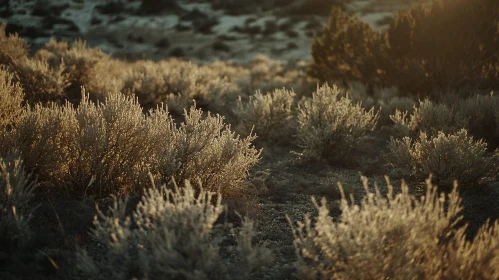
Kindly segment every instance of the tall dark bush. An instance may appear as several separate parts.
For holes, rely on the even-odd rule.
[[[321,37],[316,36],[312,46],[312,62],[309,68],[309,73],[322,81],[331,83],[338,81],[345,82],[353,80],[359,80],[368,84],[380,84],[383,80],[383,72],[378,68],[384,58],[382,35],[381,33],[373,31],[368,24],[356,18],[351,17],[339,8],[332,8],[329,24],[324,27]]]
[[[333,9],[328,26],[324,28],[321,37],[317,37],[312,46],[312,62],[309,69],[311,75],[324,81],[337,80],[358,80],[370,86],[397,86],[402,93],[429,95],[443,91],[474,88],[485,89],[492,89],[499,86],[499,30],[498,26],[499,14],[499,1],[491,0],[430,0],[420,2],[408,10],[400,10],[393,19],[387,31],[379,32],[373,31],[368,24],[352,18],[338,9]]]
[[[388,71],[388,82],[399,87],[401,91],[412,92],[427,92],[433,89],[446,90],[474,87],[489,89],[499,85],[497,77],[499,69],[499,30],[497,25],[499,18],[499,1],[491,0],[434,0],[427,4],[420,3],[407,11],[401,10],[391,23],[386,35],[386,40],[388,55],[393,63]]]

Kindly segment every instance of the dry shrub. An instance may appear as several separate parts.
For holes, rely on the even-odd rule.
[[[9,252],[13,250],[22,249],[29,243],[32,233],[29,227],[29,222],[35,209],[30,202],[34,195],[33,191],[36,185],[25,171],[21,161],[16,153],[10,153],[9,155],[0,159],[0,251]]]
[[[468,119],[467,127],[471,134],[479,138],[483,138],[487,140],[487,142],[497,147],[499,140],[499,97],[491,93],[491,95],[478,95],[463,99],[456,104],[459,112]]]
[[[254,134],[242,139],[236,134],[230,130],[230,126],[224,124],[224,119],[219,115],[214,116],[210,114],[204,119],[202,111],[192,107],[189,111],[184,110],[185,121],[178,127],[173,127],[173,132],[168,132],[172,124],[163,123],[158,126],[159,131],[158,146],[158,162],[151,167],[152,172],[159,177],[161,182],[167,182],[173,177],[179,180],[199,180],[203,186],[210,190],[217,188],[225,195],[232,198],[239,196],[244,192],[244,181],[250,168],[258,162],[261,152],[253,147],[252,142],[255,138]]]
[[[298,111],[298,121],[299,125],[298,134],[298,138],[304,149],[301,155],[305,158],[316,159],[325,159],[332,162],[340,161],[346,157],[351,151],[361,145],[367,136],[375,127],[379,116],[379,112],[375,112],[374,108],[367,111],[363,108],[360,103],[354,104],[348,96],[344,97],[340,96],[340,90],[335,86],[332,88],[325,84],[314,92],[312,98],[305,99],[299,106]]]
[[[320,204],[312,199],[319,212],[314,220],[307,215],[303,222],[298,222],[296,228],[292,225],[295,238],[294,242],[298,259],[296,265],[299,279],[486,279],[495,279],[499,274],[499,242],[499,223],[495,222],[493,226],[484,225],[472,241],[466,240],[465,227],[456,226],[462,219],[462,202],[455,187],[449,195],[438,194],[436,187],[427,179],[427,194],[419,199],[409,195],[409,187],[402,182],[402,192],[394,195],[392,186],[388,180],[388,196],[384,196],[377,190],[374,194],[368,190],[367,179],[363,179],[367,194],[359,205],[350,204],[343,193],[341,203],[341,217],[336,221],[331,217],[324,198]]]
[[[380,109],[380,117],[378,123],[379,126],[388,125],[392,125],[393,123],[390,116],[396,113],[397,109],[402,112],[412,113],[414,105],[417,103],[413,98],[401,96],[398,90],[394,87],[388,87],[374,88],[371,93],[366,86],[358,82],[349,82],[348,86],[344,89],[340,89],[343,91],[355,102],[361,102],[363,107],[367,109],[374,107]]]
[[[41,61],[47,61],[52,69],[57,69],[63,61],[63,72],[67,77],[69,85],[65,97],[73,102],[79,101],[80,97],[80,90],[81,86],[87,86],[94,83],[93,80],[101,78],[101,75],[105,75],[104,71],[99,71],[102,64],[111,63],[107,55],[97,48],[87,48],[85,41],[77,40],[71,45],[66,42],[59,42],[51,40],[41,49],[35,54],[34,58]],[[107,92],[97,92],[97,94],[90,93],[93,100],[99,100],[103,101]]]
[[[191,109],[189,113],[185,112],[185,122],[177,126],[169,114],[167,108],[158,108],[145,115],[136,98],[128,97],[118,93],[109,94],[104,103],[92,103],[84,92],[82,102],[76,110],[68,102],[65,106],[52,105],[48,107],[37,105],[26,113],[20,121],[14,137],[28,170],[33,170],[43,185],[58,191],[65,189],[71,195],[95,195],[100,197],[121,192],[139,191],[148,169],[163,182],[169,181],[172,176],[179,179],[199,179],[208,188],[218,186],[224,194],[232,193],[236,196],[250,167],[258,162],[260,152],[252,147],[253,135],[240,140],[223,122],[223,117],[209,115],[203,120],[201,110]]]
[[[443,103],[435,103],[427,99],[419,102],[419,107],[414,106],[412,114],[408,118],[408,111],[404,112],[397,110],[394,115],[389,116],[397,126],[405,127],[407,131],[417,132],[418,131],[422,131],[434,135],[441,131],[445,133],[453,133],[458,131],[463,128],[467,128],[468,120],[461,112],[460,110]]]
[[[23,39],[16,34],[11,34],[7,35],[5,29],[6,31],[6,24],[0,22],[0,64],[9,65],[13,61],[19,60],[19,59],[27,57],[28,53],[28,49]]]
[[[0,131],[10,130],[15,124],[18,120],[23,110],[22,105],[24,93],[21,87],[18,83],[13,82],[13,75],[8,72],[2,67],[0,67]]]
[[[85,93],[79,107],[75,110],[69,103],[64,106],[53,105],[47,108],[38,105],[28,112],[19,125],[16,138],[27,168],[34,171],[43,185],[61,192],[64,188],[72,195],[96,195],[100,197],[110,194],[116,194],[123,190],[130,190],[145,167],[144,163],[148,155],[153,154],[153,148],[149,143],[148,133],[151,128],[147,123],[141,107],[134,98],[115,93],[110,95],[104,103],[92,103]]]
[[[50,101],[62,103],[65,99],[65,90],[70,84],[68,76],[64,71],[65,68],[63,60],[53,69],[46,60],[40,60],[32,58],[24,57],[11,63],[11,69],[13,73],[15,73],[16,80],[21,84],[25,92],[25,100],[32,104],[39,102],[45,103]]]
[[[250,135],[253,131],[257,136],[259,140],[272,143],[276,141],[280,142],[289,140],[295,129],[293,121],[294,119],[293,111],[294,99],[296,95],[293,91],[288,90],[284,89],[275,90],[271,93],[263,95],[261,92],[257,91],[255,95],[250,96],[248,103],[243,103],[241,97],[238,99],[237,106],[234,112],[237,117],[237,125],[234,129],[242,135]]]
[[[463,129],[455,133],[449,135],[439,131],[438,135],[428,137],[426,133],[421,132],[418,140],[412,141],[408,136],[401,139],[391,139],[389,146],[389,153],[386,158],[394,168],[402,172],[402,174],[409,175],[419,180],[427,176],[431,173],[438,184],[442,187],[447,187],[451,186],[453,181],[458,180],[464,186],[482,184],[499,178],[499,153],[497,150],[494,155],[490,155],[487,151],[487,144],[482,140],[475,141],[472,136],[468,136],[466,129]]]
[[[305,94],[308,89],[312,89],[315,85],[315,81],[311,82],[306,72],[306,64],[303,62],[289,62],[285,64],[281,61],[277,60],[273,60],[264,55],[256,55],[247,66],[250,85],[249,92],[254,92],[258,90],[262,92],[267,92],[284,87],[293,89],[299,96]]]
[[[72,155],[75,138],[78,133],[78,125],[74,117],[74,111],[72,107],[68,105],[61,107],[51,103],[49,107],[44,107],[38,104],[33,108],[29,108],[19,121],[18,126],[13,137],[27,170],[34,173],[37,177],[42,185],[65,185],[64,178],[70,175],[67,171],[70,158],[77,155]]]
[[[220,76],[215,72],[211,71],[209,67],[198,66],[188,62],[172,60],[170,61],[161,61],[156,63],[149,61],[141,61],[131,65],[129,71],[124,75],[123,79],[125,86],[124,91],[135,93],[138,97],[141,104],[147,108],[154,108],[158,104],[163,103],[167,104],[170,110],[178,115],[182,114],[184,108],[189,108],[195,99],[197,105],[203,108],[208,108],[214,111],[219,112],[225,110],[224,106],[228,100],[235,100],[237,97],[236,93],[237,87],[227,81],[225,77]]]
[[[214,224],[222,213],[224,208],[221,203],[221,194],[207,191],[202,188],[194,189],[187,180],[185,187],[172,190],[164,186],[151,188],[144,195],[131,216],[126,216],[125,211],[126,202],[116,200],[108,215],[99,210],[94,222],[95,227],[92,231],[93,238],[104,246],[104,255],[94,259],[84,250],[78,250],[77,255],[78,262],[77,267],[89,277],[93,279],[207,279],[253,279],[261,268],[272,261],[272,255],[268,249],[252,246],[252,238],[256,235],[251,221],[243,220],[243,226],[240,232],[234,232],[237,237],[238,260],[232,263],[222,257],[220,250],[220,242],[225,239],[222,226]]]

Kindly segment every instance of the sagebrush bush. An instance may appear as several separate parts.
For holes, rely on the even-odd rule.
[[[123,78],[124,84],[124,91],[136,94],[141,104],[147,108],[153,108],[162,103],[166,103],[173,114],[181,115],[184,109],[191,107],[194,99],[199,107],[206,107],[214,111],[224,111],[224,106],[228,100],[237,100],[237,87],[228,82],[226,78],[213,71],[209,67],[197,66],[192,63],[174,60],[168,61],[153,62],[149,61],[140,61],[130,66],[129,70],[125,74]]]
[[[493,149],[497,147],[499,142],[499,109],[499,96],[492,94],[488,95],[477,95],[463,99],[457,102],[456,107],[458,108],[458,112],[468,119],[467,126],[470,133],[476,137],[486,139],[489,144],[493,145]]]
[[[398,110],[403,112],[407,111],[411,114],[416,101],[411,97],[401,96],[398,90],[394,87],[387,87],[373,88],[370,93],[369,90],[366,86],[358,82],[351,82],[344,88],[340,88],[340,90],[349,96],[353,102],[361,102],[363,107],[367,109],[374,107],[380,110],[380,117],[378,121],[378,126],[393,125],[390,115],[393,115]]]
[[[499,63],[498,59],[499,33],[497,26],[499,15],[499,2],[492,0],[456,0],[450,1],[430,0],[417,3],[407,10],[399,10],[386,31],[376,32],[371,29],[368,24],[350,17],[339,9],[333,9],[329,23],[324,29],[320,37],[316,38],[312,46],[312,61],[309,73],[322,81],[339,80],[358,80],[370,86],[396,86],[403,94],[430,96],[441,90],[455,90],[466,88],[495,89],[498,85]],[[460,44],[455,42],[465,42]]]
[[[454,133],[463,128],[468,128],[468,119],[456,108],[443,103],[435,103],[427,99],[423,101],[419,101],[419,106],[414,106],[412,113],[409,118],[407,116],[407,112],[398,111],[393,115],[390,116],[395,123],[397,125],[405,127],[409,131],[423,131],[429,134],[435,135],[439,132],[450,133]]]
[[[15,83],[13,80],[13,75],[5,70],[6,69],[0,66],[0,131],[5,131],[11,129],[15,124],[18,120],[23,110],[22,104],[24,95],[24,93],[19,83]]]
[[[69,102],[63,106],[53,105],[49,107],[36,106],[26,114],[19,124],[16,139],[27,168],[35,173],[43,185],[60,191],[64,187],[70,194],[89,194],[101,196],[112,193],[116,193],[123,188],[132,188],[135,178],[139,177],[144,159],[152,152],[152,148],[148,143],[146,120],[141,108],[135,99],[118,94],[111,95],[105,102],[96,104],[89,101],[88,96],[84,94],[83,99],[79,107],[75,110]]]
[[[151,168],[152,172],[159,177],[161,182],[168,182],[172,176],[178,180],[199,180],[203,186],[209,190],[219,189],[227,197],[238,197],[244,193],[244,186],[243,182],[247,175],[249,169],[259,161],[261,152],[253,147],[252,142],[256,136],[250,135],[242,139],[231,130],[229,125],[224,124],[224,118],[219,115],[212,116],[210,113],[205,119],[202,112],[192,107],[189,111],[184,110],[185,121],[175,128],[173,134],[160,132],[158,140],[159,145],[158,160]],[[168,123],[161,123],[158,128],[169,127]],[[171,145],[166,139],[172,139]]]
[[[221,203],[221,194],[207,191],[201,187],[199,190],[194,189],[187,180],[185,187],[172,190],[163,186],[150,188],[144,195],[131,216],[125,216],[126,201],[114,200],[114,205],[107,216],[99,210],[94,222],[93,237],[104,246],[104,256],[92,257],[84,250],[77,251],[78,268],[92,279],[209,279],[251,279],[253,274],[272,261],[272,255],[268,249],[252,246],[252,239],[255,234],[251,221],[243,220],[243,228],[238,234],[237,250],[239,254],[239,262],[231,263],[222,256],[220,250],[220,242],[224,239],[220,225],[214,224],[225,209]]]
[[[485,183],[499,178],[499,151],[491,156],[487,150],[487,143],[482,140],[475,141],[472,136],[468,136],[467,130],[463,129],[455,133],[447,134],[440,132],[434,136],[429,136],[425,133],[421,132],[419,138],[413,141],[408,136],[401,139],[391,139],[387,159],[390,164],[404,174],[415,178],[418,180],[427,176],[431,173],[436,183],[443,187],[447,187],[451,186],[454,180],[458,180],[463,187],[472,187],[477,184]]]
[[[6,23],[0,23],[0,64],[8,65],[12,62],[22,58],[27,57],[28,53],[28,49],[26,44],[25,44],[23,39],[16,34],[6,34]]]
[[[62,61],[54,68],[45,60],[39,60],[34,58],[24,57],[11,62],[11,70],[14,74],[17,80],[23,87],[25,94],[25,100],[32,104],[39,102],[45,103],[48,102],[56,102],[63,103],[65,99],[65,90],[70,84],[69,78],[67,73],[64,73],[64,62]]]
[[[312,98],[305,99],[298,107],[298,120],[299,126],[297,135],[300,142],[304,149],[301,155],[305,158],[316,159],[324,159],[333,162],[342,160],[346,156],[354,149],[364,141],[366,136],[374,129],[379,116],[379,112],[375,112],[374,108],[367,111],[363,108],[360,103],[354,104],[348,96],[339,96],[340,91],[336,86],[330,87],[326,84],[321,87],[318,87]]]
[[[258,90],[263,92],[267,92],[284,87],[293,89],[299,96],[305,94],[307,90],[312,89],[315,85],[316,81],[311,81],[306,72],[306,63],[302,61],[294,63],[290,62],[286,64],[278,60],[273,60],[264,55],[256,55],[247,66],[250,85],[249,92],[252,93]]]
[[[234,112],[237,118],[237,125],[234,129],[242,135],[250,135],[251,132],[255,133],[259,140],[272,142],[277,141],[288,141],[294,130],[293,124],[294,116],[293,111],[294,99],[296,95],[293,91],[287,90],[283,88],[264,95],[259,90],[253,95],[249,97],[249,101],[245,103],[239,98]]]
[[[22,162],[17,154],[14,152],[0,159],[0,251],[5,252],[10,252],[13,250],[23,249],[29,242],[32,236],[32,233],[29,226],[29,222],[35,209],[31,204],[31,201],[34,196],[33,191],[36,185],[30,176],[25,171],[23,167]]]
[[[53,105],[46,107],[37,105],[24,114],[18,125],[14,138],[28,169],[33,171],[43,185],[57,191],[65,190],[72,195],[93,195],[101,197],[110,194],[139,191],[146,174],[150,171],[162,182],[168,182],[173,175],[180,180],[199,178],[206,188],[220,187],[223,194],[236,193],[247,174],[248,169],[258,161],[260,152],[251,145],[254,135],[241,139],[223,122],[223,117],[217,116],[202,117],[202,111],[192,108],[189,112],[185,111],[185,122],[176,125],[165,107],[160,107],[145,115],[136,98],[125,96],[119,93],[111,93],[103,103],[92,103],[84,92],[82,102],[76,110],[69,102],[65,106]]]
[[[397,111],[402,112],[405,114],[411,114],[413,111],[416,104],[416,101],[411,98],[407,97],[394,97],[382,102],[380,112],[380,119],[379,123],[386,125],[393,125],[392,115],[397,114]]]
[[[306,215],[304,222],[298,222],[296,228],[291,221],[295,238],[294,243],[298,260],[296,264],[298,279],[496,279],[499,275],[499,242],[499,224],[497,220],[490,228],[487,222],[472,241],[466,240],[465,230],[467,226],[457,227],[462,218],[462,203],[455,187],[449,195],[440,194],[428,179],[426,195],[420,198],[409,195],[409,187],[402,182],[402,192],[394,196],[392,184],[387,179],[388,187],[387,196],[381,194],[378,190],[374,193],[368,190],[367,180],[363,179],[367,194],[359,205],[350,204],[342,192],[341,217],[337,220],[332,218],[325,199],[319,204],[313,199],[319,214],[313,219]]]
[[[75,103],[80,100],[80,89],[83,85],[88,88],[88,85],[93,84],[93,80],[99,78],[103,71],[99,71],[100,64],[110,63],[107,55],[97,48],[87,48],[85,41],[78,40],[71,44],[64,42],[59,42],[51,40],[33,56],[34,58],[41,61],[46,61],[52,69],[57,69],[63,62],[62,72],[66,75],[68,84],[65,94],[66,98]],[[90,92],[92,99],[103,101],[105,96],[100,93],[94,94]]]

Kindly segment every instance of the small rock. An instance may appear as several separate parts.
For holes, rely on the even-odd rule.
[[[192,27],[187,25],[183,25],[180,23],[179,23],[175,26],[175,30],[179,32],[183,32],[192,30]]]
[[[93,16],[90,23],[92,24],[90,25],[97,25],[103,22],[102,21],[100,18]]]
[[[184,50],[182,48],[178,47],[176,48],[174,48],[169,54],[170,56],[175,57],[184,57],[186,55]]]
[[[52,4],[48,1],[37,1],[33,7],[31,14],[31,15],[44,17],[53,16],[57,16],[61,14],[65,9],[69,8],[69,4]]]
[[[129,33],[127,36],[127,40],[131,42],[140,43],[144,43],[144,41],[145,41],[143,36],[139,35],[134,35],[133,33]]]
[[[212,49],[216,51],[220,51],[229,53],[230,51],[230,46],[222,42],[218,41],[217,41],[212,44]]]
[[[104,4],[95,6],[95,10],[103,14],[109,15],[118,14],[126,12],[126,9],[124,5],[118,1],[114,1]]]
[[[286,35],[290,38],[296,38],[300,35],[299,34],[297,31],[293,30],[288,30],[287,32],[286,30]]]
[[[198,9],[196,8],[192,10],[180,17],[180,20],[187,21],[197,21],[202,19],[206,19],[209,17],[204,13],[202,12]]]
[[[156,47],[161,48],[169,48],[171,44],[168,38],[163,38],[159,40],[155,43],[155,45]]]
[[[298,45],[297,44],[293,42],[289,42],[287,45],[287,49],[298,49]]]

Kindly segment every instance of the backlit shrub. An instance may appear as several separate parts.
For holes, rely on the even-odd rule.
[[[495,148],[499,145],[499,109],[499,97],[493,93],[489,95],[477,95],[466,98],[459,101],[456,106],[458,108],[458,112],[467,118],[467,128],[472,135],[478,138],[483,138]]]
[[[177,61],[174,60],[170,61],[161,61],[156,63],[149,61],[141,61],[132,65],[123,78],[125,87],[123,91],[135,93],[138,96],[140,104],[147,108],[155,108],[157,104],[166,103],[173,114],[181,115],[184,109],[192,106],[194,99],[198,106],[211,109],[219,112],[224,110],[224,106],[228,100],[237,100],[236,87],[228,82],[225,77],[219,75],[208,67],[198,66],[189,62]]]
[[[242,195],[244,186],[243,181],[246,177],[249,169],[259,161],[261,152],[253,147],[252,142],[255,138],[253,134],[241,139],[228,125],[224,123],[224,118],[219,115],[213,115],[209,114],[205,119],[201,110],[193,108],[184,111],[185,121],[178,126],[171,128],[172,124],[161,120],[158,116],[158,112],[153,114],[153,122],[158,122],[156,138],[157,144],[157,161],[151,167],[152,173],[159,177],[161,182],[168,182],[173,177],[177,180],[199,180],[204,187],[211,191],[217,188],[226,196],[232,198]]]
[[[27,57],[28,53],[28,49],[26,44],[25,44],[23,39],[16,34],[6,34],[6,24],[0,22],[0,64],[9,65],[13,61],[26,57]]]
[[[467,131],[464,129],[452,134],[445,134],[441,132],[434,136],[429,136],[425,133],[421,132],[419,138],[413,141],[408,137],[401,139],[391,139],[389,146],[390,152],[387,159],[395,169],[400,169],[402,173],[413,177],[418,180],[427,176],[431,173],[436,183],[443,187],[447,187],[451,186],[454,180],[458,180],[463,187],[469,187],[473,184],[485,183],[498,178],[499,174],[499,153],[496,151],[495,155],[490,155],[487,151],[487,144],[482,140],[475,141],[472,136],[468,136]]]
[[[149,170],[162,182],[168,182],[173,175],[180,180],[189,179],[195,180],[199,179],[207,188],[220,187],[222,193],[236,195],[247,175],[248,169],[258,161],[260,152],[251,145],[254,135],[241,139],[224,124],[222,117],[209,115],[203,119],[202,111],[194,108],[185,113],[185,122],[176,125],[165,107],[150,111],[148,115],[143,114],[143,110],[135,98],[112,92],[103,103],[92,103],[85,94],[79,107],[75,110],[69,102],[65,106],[53,105],[46,107],[37,105],[27,112],[20,121],[14,137],[28,170],[33,171],[43,185],[58,191],[66,190],[71,195],[89,195],[102,196],[132,191],[139,191],[146,174]]]
[[[27,245],[32,235],[29,225],[34,209],[30,202],[34,195],[33,191],[36,185],[25,171],[22,165],[22,161],[18,157],[17,153],[10,153],[9,155],[0,159],[0,251],[9,252],[13,250],[21,249]]]
[[[407,116],[407,112],[398,111],[393,115],[391,117],[395,124],[401,126],[405,126],[407,130],[415,132],[422,131],[434,135],[441,131],[445,133],[453,133],[459,131],[460,129],[468,127],[468,119],[456,108],[443,103],[435,103],[427,99],[419,102],[419,106],[414,106],[411,116]],[[406,115],[405,119],[400,117]]]
[[[106,74],[99,70],[100,64],[111,63],[106,55],[99,48],[87,48],[86,42],[80,40],[76,41],[72,44],[65,42],[59,42],[51,40],[41,49],[35,54],[34,58],[43,61],[47,61],[51,68],[56,69],[63,61],[63,73],[67,76],[68,88],[65,93],[67,98],[74,102],[80,101],[80,90],[81,86],[87,86],[93,83],[93,79],[99,79],[99,75]],[[104,96],[90,92],[94,100],[97,99],[104,100]]]
[[[172,190],[163,186],[149,189],[144,195],[131,216],[125,216],[125,202],[115,199],[114,206],[106,216],[100,210],[94,221],[93,237],[104,246],[104,256],[92,257],[84,249],[77,252],[78,268],[92,279],[163,279],[235,279],[252,279],[253,274],[272,261],[272,255],[269,250],[251,245],[255,233],[251,222],[243,219],[243,228],[237,235],[237,250],[240,260],[232,264],[220,255],[220,242],[226,237],[222,236],[221,226],[215,223],[224,210],[220,193],[209,192],[203,189],[195,190],[187,180],[185,187]]]
[[[236,131],[243,135],[250,135],[252,131],[257,135],[259,141],[267,141],[289,140],[293,132],[293,122],[294,118],[293,113],[294,97],[297,95],[292,91],[284,89],[279,89],[265,95],[257,91],[255,95],[250,96],[249,101],[245,103],[239,98],[235,112],[239,124],[235,127]]]
[[[298,121],[299,125],[298,134],[298,138],[304,149],[301,155],[306,158],[317,159],[324,159],[330,161],[339,161],[349,154],[350,151],[362,143],[367,135],[375,128],[379,113],[374,111],[374,108],[368,111],[363,108],[360,103],[354,104],[348,96],[339,96],[340,92],[336,86],[331,88],[327,84],[317,89],[312,98],[307,99],[299,105],[298,112]]]
[[[25,92],[25,100],[32,104],[39,102],[45,103],[50,101],[62,103],[65,99],[65,90],[70,84],[68,77],[68,74],[64,73],[64,62],[62,61],[54,68],[45,60],[40,60],[32,58],[24,57],[23,58],[13,61],[11,69],[15,76],[17,81],[21,84]]]
[[[367,182],[363,180],[367,194],[359,205],[350,204],[344,194],[341,203],[341,216],[338,220],[331,217],[324,198],[320,204],[312,199],[319,213],[314,219],[306,215],[304,221],[297,223],[293,228],[295,238],[294,243],[298,260],[296,264],[298,279],[458,279],[490,279],[499,276],[499,245],[496,241],[499,237],[499,223],[495,222],[492,226],[484,225],[474,239],[470,241],[466,240],[465,227],[456,227],[462,219],[462,203],[455,187],[449,195],[438,194],[437,190],[428,179],[426,195],[418,199],[410,195],[408,186],[402,183],[402,193],[394,194],[392,185],[388,181],[388,196],[382,195],[379,191],[373,192],[368,191]]]
[[[23,96],[24,94],[22,89],[18,83],[13,82],[13,75],[8,72],[6,72],[5,68],[0,68],[0,131],[6,130],[12,128],[18,120],[22,112],[22,108]]]
[[[107,99],[105,103],[95,104],[88,100],[88,95],[85,95],[78,109],[73,109],[70,103],[60,107],[55,105],[45,108],[38,105],[25,115],[19,126],[16,139],[19,144],[21,153],[28,169],[33,170],[43,184],[57,189],[64,188],[73,195],[80,194],[96,194],[100,196],[118,192],[120,188],[131,188],[134,179],[138,176],[143,161],[151,151],[151,147],[147,143],[147,133],[144,116],[141,108],[135,100],[119,94],[114,94]]]

